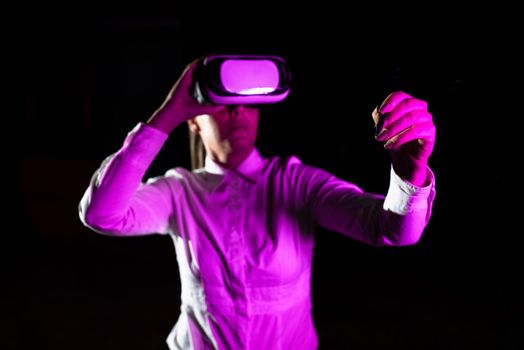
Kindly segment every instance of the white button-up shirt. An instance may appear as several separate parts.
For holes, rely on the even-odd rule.
[[[121,149],[106,159],[96,172],[80,204],[80,217],[84,224],[100,233],[114,235],[169,234],[174,240],[182,285],[181,313],[167,340],[170,349],[317,349],[318,341],[312,318],[310,278],[314,243],[314,229],[318,225],[371,245],[409,245],[417,242],[429,220],[435,192],[433,173],[429,187],[417,187],[405,182],[391,170],[389,191],[386,196],[368,192],[319,168],[303,164],[297,157],[282,157],[263,158],[256,149],[232,172],[207,158],[203,169],[191,171],[181,168],[170,169],[165,175],[143,181],[143,176],[169,136],[140,122],[128,135]]]

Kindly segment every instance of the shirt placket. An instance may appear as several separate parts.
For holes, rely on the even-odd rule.
[[[248,327],[246,318],[248,311],[248,301],[246,297],[246,282],[245,278],[246,272],[246,259],[245,257],[246,251],[242,229],[244,198],[243,189],[244,191],[244,184],[241,178],[237,175],[231,175],[231,180],[229,184],[230,194],[228,205],[229,222],[228,257],[229,267],[231,270],[231,281],[234,285],[235,296],[233,294],[235,309],[236,327],[238,339],[237,341],[242,344],[246,344],[249,339],[246,339]]]
[[[241,192],[242,188],[241,180],[236,176],[234,176],[231,181],[230,186],[230,196],[228,204],[229,218],[229,252],[228,257],[230,262],[234,268],[235,277],[240,277],[242,271],[244,258],[243,260],[244,251],[243,250],[243,238],[241,232],[242,208],[243,201]],[[234,281],[238,283],[243,281]]]

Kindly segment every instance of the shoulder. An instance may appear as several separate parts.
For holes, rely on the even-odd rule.
[[[194,176],[193,172],[185,168],[181,167],[177,167],[167,170],[164,176],[167,178],[174,180],[180,180],[189,178],[193,176]]]
[[[264,163],[262,168],[262,172],[274,176],[278,174],[282,175],[287,174],[293,171],[295,167],[299,167],[303,164],[300,158],[294,155],[275,155],[264,158]]]
[[[167,179],[181,190],[188,193],[195,192],[201,193],[202,192],[206,192],[212,190],[222,178],[222,176],[209,173],[203,168],[192,170],[180,167],[176,167],[166,172],[165,177]]]
[[[286,169],[290,167],[299,166],[303,165],[302,161],[298,156],[294,155],[275,155],[277,156],[266,157],[265,160],[265,167],[268,168],[281,168]]]
[[[162,175],[157,176],[149,178],[147,181],[148,184],[158,184],[163,183],[171,185],[172,187],[183,186],[189,182],[190,182],[194,174],[190,171],[184,168],[180,167],[175,167],[177,168],[172,168],[168,170]]]
[[[303,161],[299,156],[291,154],[292,155],[278,156],[267,158],[266,166],[271,172],[281,174],[286,178],[294,182],[298,182],[303,181],[308,182],[315,179],[331,177],[332,175],[326,171],[320,168]]]

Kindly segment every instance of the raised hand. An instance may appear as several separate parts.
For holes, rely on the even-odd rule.
[[[205,105],[199,104],[193,96],[192,92],[194,71],[198,64],[200,59],[197,59],[187,65],[185,69],[177,81],[172,87],[162,105],[156,110],[148,121],[148,124],[169,134],[173,129],[184,122],[197,116],[207,114],[212,115],[227,107],[220,105]]]
[[[386,98],[381,105],[374,110],[372,114],[376,127],[376,140],[384,143],[384,148],[390,151],[394,170],[400,176],[414,185],[422,186],[427,184],[427,168],[428,160],[433,151],[436,137],[436,128],[431,114],[425,101],[415,98],[402,91],[395,91]]]

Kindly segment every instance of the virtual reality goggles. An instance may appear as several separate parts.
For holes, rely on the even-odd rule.
[[[208,103],[230,105],[265,104],[276,103],[285,99],[289,95],[291,77],[285,60],[278,56],[258,55],[209,55],[203,59],[195,72],[194,81],[194,96],[197,101],[202,104]]]

